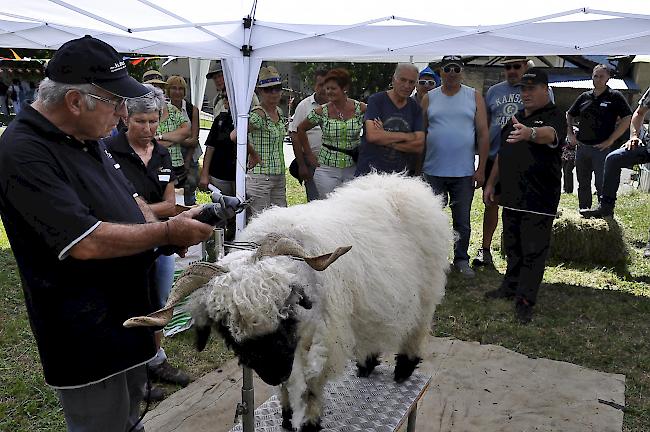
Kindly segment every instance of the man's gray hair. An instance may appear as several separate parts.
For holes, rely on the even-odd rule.
[[[126,104],[127,106],[128,115],[130,116],[134,114],[158,112],[162,111],[165,103],[166,105],[165,96],[163,90],[150,84],[142,84],[150,92],[143,96],[136,98],[128,99]]]
[[[396,78],[401,71],[405,69],[409,69],[415,71],[417,76],[419,74],[419,70],[416,65],[415,65],[411,63],[398,63],[395,69],[393,76],[394,77]]]
[[[72,90],[76,90],[85,95],[86,103],[89,110],[95,110],[95,100],[86,95],[92,92],[94,86],[91,84],[71,84],[61,83],[45,78],[39,85],[36,96],[36,100],[47,109],[51,109],[56,106],[62,103],[67,93]]]

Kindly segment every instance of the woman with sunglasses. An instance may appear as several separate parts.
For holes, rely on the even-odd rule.
[[[323,198],[341,184],[354,178],[361,132],[363,125],[363,117],[366,110],[366,104],[346,97],[351,81],[349,73],[345,69],[339,68],[328,72],[323,82],[328,102],[310,112],[305,120],[298,125],[297,136],[302,148],[307,148],[301,144],[308,141],[306,132],[319,124],[322,131],[322,146],[318,155],[318,164],[313,177],[319,197]]]
[[[279,106],[282,95],[282,82],[279,74],[275,67],[269,66],[260,68],[257,87],[260,93],[260,105],[253,107],[250,113],[248,129],[248,157],[246,183],[246,195],[250,199],[249,216],[253,216],[272,205],[287,207],[286,194],[285,165],[283,150],[283,141],[287,132],[286,123]]]

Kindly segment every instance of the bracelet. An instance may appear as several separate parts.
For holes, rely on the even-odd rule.
[[[165,221],[165,226],[166,232],[165,236],[166,240],[166,244],[171,244],[170,239],[170,233],[169,226],[168,222],[170,221]]]

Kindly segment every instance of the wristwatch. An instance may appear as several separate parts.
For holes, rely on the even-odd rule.
[[[163,134],[158,134],[156,137],[157,140],[159,141],[163,139]]]
[[[537,128],[535,127],[531,127],[530,140],[534,142],[536,138],[537,130]]]

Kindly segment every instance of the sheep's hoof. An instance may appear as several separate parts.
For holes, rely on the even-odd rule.
[[[370,376],[370,375],[374,370],[376,366],[380,364],[380,362],[378,359],[378,354],[374,354],[369,356],[365,359],[364,363],[357,362],[356,365],[358,370],[357,373],[357,377],[361,377],[365,378]]]
[[[394,371],[394,382],[401,383],[405,381],[410,377],[420,361],[422,359],[418,357],[411,358],[404,354],[397,354],[396,357],[396,365]]]
[[[296,431],[295,430],[292,425],[292,413],[293,415],[292,409],[284,409],[283,407],[282,412],[282,428],[286,430],[292,431]]]
[[[308,421],[308,422],[302,424],[301,429],[300,427],[300,432],[317,432],[321,430],[322,428],[320,420],[320,418],[316,418],[318,419]]]

